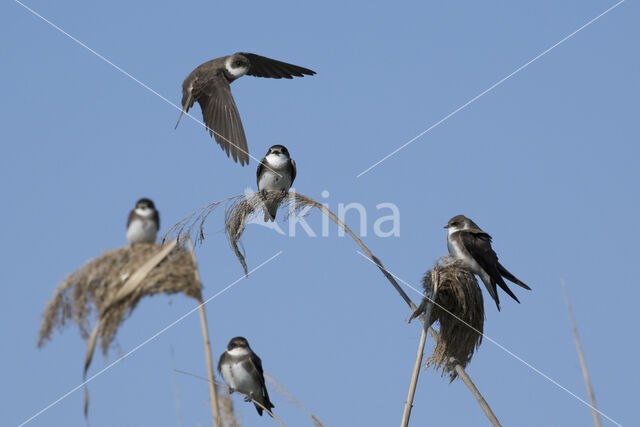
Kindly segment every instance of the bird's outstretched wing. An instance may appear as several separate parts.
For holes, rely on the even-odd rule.
[[[242,165],[249,163],[248,149],[245,135],[239,114],[227,80],[222,75],[216,75],[205,83],[202,87],[198,88],[198,94],[194,93],[196,101],[200,104],[204,121],[210,133],[225,152]]]
[[[302,67],[251,53],[240,52],[240,54],[247,58],[250,62],[250,67],[247,73],[247,75],[258,77],[273,78],[277,79],[284,78],[291,79],[294,77],[302,77],[305,75],[316,75],[315,71]]]

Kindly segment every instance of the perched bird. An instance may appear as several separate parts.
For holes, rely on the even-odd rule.
[[[221,355],[218,365],[218,370],[232,393],[236,391],[246,395],[245,401],[253,400],[256,408],[261,417],[264,409],[254,402],[258,402],[270,411],[274,407],[269,398],[264,378],[261,360],[250,348],[247,340],[243,337],[236,337],[231,339],[225,352]]]
[[[296,165],[294,160],[290,158],[287,148],[281,145],[273,145],[268,151],[265,156],[260,162],[257,169],[257,181],[258,189],[266,200],[267,192],[273,191],[288,192],[296,177]],[[280,201],[267,202],[265,199],[264,216],[264,222],[269,220],[274,221]]]
[[[127,223],[127,229],[126,236],[129,244],[142,243],[155,243],[160,224],[159,219],[159,214],[151,200],[146,198],[143,198],[137,201],[135,209],[130,212]]]
[[[512,282],[528,290],[532,289],[517,278],[498,262],[498,258],[491,246],[492,238],[470,219],[460,214],[450,219],[446,226],[448,230],[447,245],[449,253],[459,260],[463,261],[472,272],[480,277],[500,311],[499,299],[496,285],[500,286],[506,293],[519,303],[517,298],[504,281],[503,277]]]
[[[204,121],[210,133],[225,152],[242,165],[249,162],[248,148],[243,128],[236,105],[230,90],[230,83],[246,74],[252,76],[278,79],[283,78],[291,79],[295,76],[300,77],[317,74],[312,70],[254,54],[241,52],[211,60],[200,65],[189,74],[183,82],[182,111],[176,125],[177,127],[184,113],[189,111],[196,100],[200,104]]]

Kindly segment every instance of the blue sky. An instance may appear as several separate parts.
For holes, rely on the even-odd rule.
[[[366,243],[391,271],[417,287],[423,274],[446,250],[444,225],[451,216],[464,212],[490,234],[503,263],[534,290],[515,289],[522,305],[502,297],[502,312],[487,302],[485,333],[582,398],[587,398],[559,280],[567,280],[599,408],[622,425],[638,423],[636,385],[640,380],[630,357],[638,353],[636,322],[639,199],[637,101],[639,94],[638,5],[625,2],[361,178],[356,175],[614,4],[610,1],[344,3],[260,2],[35,2],[26,4],[176,104],[180,101],[181,82],[198,63],[237,51],[254,52],[314,69],[318,75],[288,82],[245,77],[232,85],[252,155],[260,158],[271,144],[285,144],[298,164],[297,191],[336,206],[356,201],[368,209]],[[40,315],[59,280],[102,252],[125,244],[125,218],[138,197],[152,197],[161,212],[162,232],[196,208],[255,186],[255,161],[243,168],[229,160],[196,122],[187,119],[174,131],[178,111],[11,0],[0,5],[3,142],[0,153],[3,236],[0,317],[4,345],[0,365],[3,425],[17,425],[80,383],[85,344],[74,327],[62,331],[43,350],[35,347]],[[250,269],[282,250],[283,254],[207,305],[214,355],[220,354],[232,336],[245,335],[269,372],[327,425],[389,426],[399,423],[420,333],[419,324],[406,324],[410,311],[377,269],[356,253],[356,246],[332,227],[329,237],[285,236],[251,225],[243,239]],[[171,347],[177,368],[201,375],[206,373],[198,317],[195,313],[91,382],[91,426],[178,425],[172,374]],[[467,370],[504,425],[589,425],[592,411],[486,339]],[[429,370],[420,375],[411,425],[463,426],[488,424],[468,389]],[[181,296],[145,299],[122,327],[109,358],[95,357],[92,374],[193,308],[194,302]],[[242,276],[242,271],[226,240],[221,212],[208,219],[206,240],[197,252],[207,298]],[[207,384],[191,377],[177,377],[184,426],[210,424]],[[36,418],[29,426],[83,425],[81,392],[76,392]],[[372,234],[378,203],[394,203],[400,210],[400,236],[381,238]],[[312,425],[309,419],[278,392],[271,390],[276,412],[287,425]],[[245,425],[276,425],[258,416],[252,406],[234,398]],[[312,213],[308,224],[320,230],[320,214]],[[357,225],[356,213],[346,220]]]

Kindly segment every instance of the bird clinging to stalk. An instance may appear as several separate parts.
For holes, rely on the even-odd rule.
[[[447,245],[450,254],[462,261],[472,272],[480,277],[500,311],[499,298],[496,285],[500,286],[506,293],[519,303],[518,299],[505,282],[503,277],[512,282],[528,290],[532,289],[517,278],[498,262],[497,255],[491,246],[492,238],[470,219],[460,214],[450,219],[448,223],[444,228],[448,228]]]
[[[269,412],[274,406],[270,401],[265,382],[261,359],[254,353],[250,347],[245,337],[234,337],[229,343],[226,350],[221,356],[219,360],[218,369],[225,382],[229,387],[231,392],[237,391],[245,395],[247,401],[252,399],[259,415],[262,416],[264,406]]]
[[[257,169],[257,183],[259,192],[262,193],[264,204],[264,221],[275,221],[275,217],[281,200],[269,201],[265,194],[268,192],[281,192],[284,196],[288,192],[296,177],[297,172],[295,160],[291,159],[287,148],[281,145],[275,145],[270,148],[265,156],[260,162]]]
[[[126,237],[129,244],[142,243],[155,243],[160,224],[159,215],[153,201],[147,198],[142,198],[137,201],[136,206],[130,213],[128,217]]]

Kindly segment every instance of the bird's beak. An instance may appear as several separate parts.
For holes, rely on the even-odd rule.
[[[449,225],[446,225],[442,228],[446,228],[445,229],[449,228]]]

